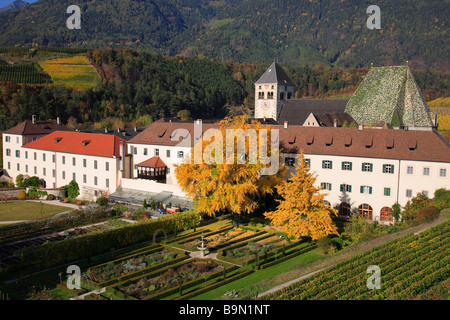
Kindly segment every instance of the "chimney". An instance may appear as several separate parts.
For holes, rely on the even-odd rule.
[[[196,120],[195,124],[197,125],[201,125],[202,124],[202,120],[201,119],[197,119],[199,120]]]
[[[61,125],[61,117],[57,117],[57,119],[56,120],[58,125]]]
[[[137,131],[137,127],[135,125],[134,130],[136,133]]]
[[[32,124],[36,124],[36,115],[32,115]]]
[[[333,122],[333,126],[335,127],[339,126],[337,124],[337,119],[334,119]]]
[[[287,129],[288,127],[288,121],[285,121],[284,124],[284,129]]]
[[[106,127],[105,129],[105,133],[108,133],[108,128]]]
[[[360,131],[362,131],[364,129],[364,125],[363,124],[359,124],[358,129]]]

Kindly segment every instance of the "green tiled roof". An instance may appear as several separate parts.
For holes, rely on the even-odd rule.
[[[381,123],[389,123],[395,126],[422,127],[433,127],[430,110],[421,93],[408,66],[396,66],[394,67],[372,67],[355,93],[349,101],[346,107],[345,111],[353,117],[358,123],[367,125]]]

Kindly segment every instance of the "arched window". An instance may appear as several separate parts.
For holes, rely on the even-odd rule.
[[[351,205],[346,202],[342,202],[339,206],[339,215],[348,216],[350,216],[351,212]]]
[[[383,207],[380,211],[380,221],[392,222],[393,220],[392,213],[392,209],[389,207]]]
[[[329,201],[325,200],[324,199],[324,204],[326,208],[331,208],[331,205]]]
[[[358,213],[362,216],[371,220],[372,220],[372,215],[373,211],[372,207],[368,204],[361,204],[358,208]]]

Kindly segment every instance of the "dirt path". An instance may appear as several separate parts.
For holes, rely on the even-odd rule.
[[[271,289],[257,295],[260,297],[286,287],[292,284],[315,274],[325,269],[332,267],[337,264],[352,257],[396,239],[411,232],[417,234],[449,219],[441,216],[438,219],[430,223],[426,223],[391,234],[361,243],[353,247],[350,247],[333,256],[326,256],[309,264],[299,266],[298,268],[292,269],[271,279],[265,280],[258,284],[264,288],[270,287]]]

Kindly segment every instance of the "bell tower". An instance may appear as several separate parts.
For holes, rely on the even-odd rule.
[[[255,84],[255,118],[270,118],[277,120],[280,114],[285,101],[294,97],[295,89],[295,85],[278,63],[274,62]]]

